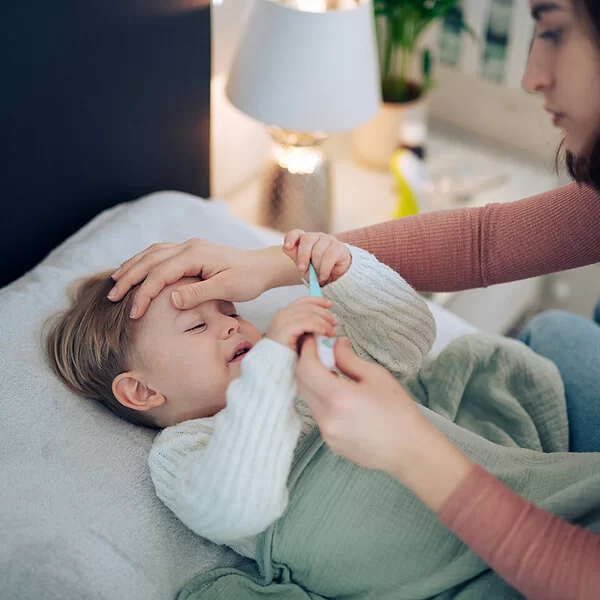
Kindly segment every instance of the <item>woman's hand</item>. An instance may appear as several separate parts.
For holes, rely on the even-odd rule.
[[[144,314],[151,300],[156,297],[165,286],[176,282],[186,276],[197,276],[207,281],[180,286],[172,295],[172,302],[178,309],[190,309],[207,300],[249,301],[273,287],[300,283],[297,271],[292,263],[279,246],[257,250],[238,249],[197,239],[192,239],[180,244],[165,243],[153,245],[126,261],[112,276],[116,283],[108,298],[113,301],[121,300],[130,288],[143,281],[134,296],[131,317],[138,318]]]
[[[315,297],[302,297],[283,309],[275,316],[265,336],[287,347],[296,352],[299,338],[305,334],[316,334],[328,337],[335,337],[336,319],[327,309],[331,307],[331,302],[325,298]]]
[[[347,272],[352,262],[352,256],[347,246],[331,235],[323,233],[306,233],[301,230],[297,229],[286,233],[283,249],[284,253],[292,259],[296,264],[299,271],[304,278],[308,270],[309,261],[312,261],[320,284],[322,286],[335,281]]]
[[[363,360],[355,354],[346,338],[337,341],[334,348],[337,368],[351,380],[344,380],[321,366],[317,356],[314,340],[307,338],[303,345],[297,370],[299,390],[308,403],[324,439],[332,451],[368,468],[390,472],[397,467],[397,457],[405,454],[414,436],[414,430],[423,418],[415,402],[386,369]]]
[[[297,369],[299,391],[308,404],[324,439],[333,452],[367,468],[385,471],[402,482],[433,510],[437,511],[468,474],[473,466],[472,462],[427,420],[414,400],[386,369],[363,360],[352,351],[348,340],[338,340],[335,347],[336,366],[350,380],[343,380],[327,370],[319,361],[313,337],[305,339]]]

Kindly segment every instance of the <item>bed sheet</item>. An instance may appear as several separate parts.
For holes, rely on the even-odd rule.
[[[95,402],[82,400],[65,390],[46,364],[41,345],[41,329],[47,318],[67,305],[66,287],[73,279],[110,268],[157,241],[180,242],[195,236],[242,248],[260,248],[281,238],[230,216],[224,202],[208,202],[183,193],[162,192],[105,211],[52,252],[40,265],[0,291],[0,355],[1,367],[0,470],[3,479],[0,488],[0,586],[3,598],[50,600],[67,598],[94,599],[162,600],[174,597],[178,590],[196,574],[219,566],[238,565],[241,558],[223,547],[214,546],[191,533],[156,497],[145,463],[154,433],[121,421]],[[240,312],[264,330],[276,310],[306,292],[303,286],[268,291],[261,299],[240,305]],[[439,331],[437,350],[452,337],[471,330],[466,324],[442,309],[432,305]]]

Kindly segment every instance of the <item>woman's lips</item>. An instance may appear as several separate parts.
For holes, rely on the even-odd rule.
[[[563,120],[564,116],[560,113],[552,113],[552,121],[554,126],[556,127],[560,126],[560,125]]]

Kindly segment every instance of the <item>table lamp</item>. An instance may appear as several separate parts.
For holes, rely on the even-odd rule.
[[[254,0],[228,79],[226,94],[233,105],[246,114],[266,124],[275,143],[270,162],[266,167],[259,220],[264,225],[282,231],[299,228],[309,231],[331,231],[331,184],[329,160],[322,144],[327,134],[351,129],[369,120],[380,108],[380,92],[373,10],[370,0]]]

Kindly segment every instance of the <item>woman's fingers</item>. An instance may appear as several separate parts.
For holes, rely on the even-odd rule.
[[[116,281],[131,268],[131,267],[149,254],[165,249],[174,247],[177,245],[173,243],[158,243],[150,246],[132,257],[120,265],[120,267],[110,276]]]
[[[181,246],[173,244],[167,245],[157,244],[140,253],[133,258],[125,262],[121,268],[121,272],[112,290],[108,295],[108,298],[113,301],[121,300],[130,289],[142,281],[159,265],[176,257],[182,252]]]
[[[359,357],[352,349],[350,342],[347,338],[343,338],[336,341],[334,348],[335,359],[337,368],[345,375],[353,381],[360,382],[367,378],[373,370],[379,368],[374,365]]]
[[[150,303],[166,286],[176,282],[186,275],[179,264],[173,264],[170,270],[169,265],[165,264],[158,267],[150,272],[145,280],[135,293],[133,298],[132,309],[130,314],[131,318],[139,318],[144,315]]]
[[[205,281],[201,281],[180,286],[171,294],[171,300],[174,306],[179,309],[188,309],[193,308],[204,302],[217,299],[224,300],[229,300],[228,283],[231,279],[224,274],[218,274]]]
[[[333,389],[332,384],[340,383],[338,377],[323,365],[318,356],[316,342],[314,336],[307,336],[303,342],[297,368],[297,373],[300,386],[304,389],[303,395],[309,396],[313,399],[322,402],[328,398],[330,393]]]

